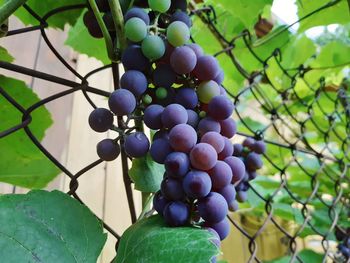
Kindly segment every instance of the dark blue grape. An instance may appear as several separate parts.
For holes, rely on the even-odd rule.
[[[165,206],[170,202],[162,195],[161,191],[158,191],[155,195],[153,199],[153,205],[154,209],[159,213],[157,214],[163,215],[163,213]]]
[[[193,71],[194,76],[200,80],[207,81],[215,79],[215,78],[219,73],[219,69],[220,71],[219,65],[216,59],[212,56],[202,56],[198,58],[197,63]]]
[[[159,162],[157,163],[163,164],[168,154],[170,154],[173,150],[170,145],[169,140],[162,138],[161,138],[154,141],[153,142],[150,149],[150,154],[154,161]]]
[[[163,215],[166,223],[171,226],[176,227],[185,225],[189,220],[190,213],[188,205],[182,202],[176,201],[178,202],[171,202],[167,204],[164,210]]]
[[[207,227],[205,229],[214,235],[214,238],[211,238],[210,241],[212,241],[219,249],[221,245],[220,241],[220,237],[216,231],[213,228]]]
[[[221,129],[221,134],[226,137],[229,138],[231,138],[236,134],[237,130],[236,122],[231,118],[226,118],[228,119],[222,120],[220,121]]]
[[[117,116],[120,116],[129,115],[135,110],[136,106],[136,101],[135,97],[129,90],[123,89],[118,89],[111,94],[108,101],[109,107]]]
[[[232,115],[234,107],[233,102],[227,97],[223,95],[220,95],[215,97],[209,102],[208,109],[208,113],[213,119],[218,120],[223,120],[228,118]]]
[[[161,129],[163,125],[162,122],[161,117],[164,110],[164,107],[160,105],[154,104],[147,107],[144,113],[144,122],[147,127],[154,130]]]
[[[185,45],[189,47],[195,52],[197,59],[202,56],[203,56],[204,53],[203,50],[200,45],[193,43],[189,43],[191,44],[187,44]]]
[[[151,68],[149,60],[143,55],[141,48],[139,45],[129,45],[124,51],[121,59],[122,63],[127,70],[132,70],[145,71]]]
[[[233,147],[234,147],[234,151],[233,155],[239,157],[242,155],[243,150],[243,146],[240,144],[234,144]]]
[[[235,183],[241,181],[245,175],[245,166],[241,159],[237,157],[234,156],[230,156],[224,159],[224,160],[230,167],[231,168],[233,177],[232,178],[232,183]]]
[[[102,108],[95,108],[97,109],[93,110],[89,116],[89,119],[88,119],[90,127],[95,131],[98,132],[105,132],[111,128],[112,128],[114,119],[113,115],[108,109]]]
[[[200,135],[203,135],[208,132],[213,131],[219,133],[220,133],[221,129],[220,123],[210,117],[206,117],[199,121],[198,127],[198,131]]]
[[[254,152],[250,152],[247,156],[245,160],[245,164],[247,171],[252,172],[250,171],[255,171],[259,169],[263,166],[263,162],[262,161],[260,155]]]
[[[198,104],[198,98],[197,94],[195,90],[191,88],[181,88],[176,92],[175,102],[183,106],[187,109],[194,109]]]
[[[217,161],[217,153],[214,148],[210,145],[206,143],[200,143],[196,145],[195,145],[191,151],[190,154],[190,158],[191,164],[195,169],[206,171],[212,169],[215,165]]]
[[[120,80],[120,84],[121,88],[126,89],[133,93],[135,97],[139,97],[144,94],[147,89],[148,85],[147,79],[143,73],[139,71],[135,70],[129,70],[123,74]]]
[[[152,77],[153,75],[153,82],[155,86],[169,88],[167,87],[171,87],[176,80],[176,74],[172,69],[170,65],[166,64],[159,64],[153,72]]]
[[[218,191],[225,199],[227,202],[229,206],[235,201],[236,196],[236,192],[235,187],[231,184],[229,184],[227,185]]]
[[[196,55],[192,49],[186,46],[182,46],[175,48],[175,49],[171,55],[170,59],[170,63],[174,71],[179,74],[187,74],[191,72],[195,67],[196,65],[197,59]]]
[[[233,145],[232,143],[228,138],[224,137],[224,143],[225,141],[224,149],[219,153],[218,158],[219,160],[223,160],[228,157],[231,156],[232,156],[233,152]]]
[[[215,190],[224,188],[226,186],[230,184],[232,180],[232,173],[231,169],[229,165],[223,161],[217,161],[217,162],[214,167],[210,170],[208,172],[211,178],[213,187]]]
[[[239,209],[239,205],[237,201],[235,200],[229,204],[229,210],[232,212],[234,212],[238,210]]]
[[[171,128],[175,126],[175,125],[187,123],[188,119],[188,116],[186,110],[182,105],[178,104],[171,104],[167,106],[166,106],[162,114],[162,122],[165,128]]]
[[[252,138],[249,137],[245,139],[242,144],[243,146],[248,148],[252,150],[252,146],[253,146],[255,142],[256,141]]]
[[[105,161],[111,161],[115,159],[119,156],[120,152],[120,148],[119,145],[112,140],[110,139],[104,139],[98,143],[96,149],[97,149],[97,153],[100,158]]]
[[[251,147],[254,152],[258,154],[262,154],[265,153],[266,149],[266,145],[264,141],[255,141],[255,142]]]
[[[228,219],[226,218],[223,219],[223,220],[217,223],[210,223],[206,225],[214,229],[218,234],[220,238],[220,240],[223,240],[229,235],[230,231],[230,223]]]
[[[149,150],[150,144],[148,139],[146,135],[142,132],[136,132],[131,134],[126,137],[124,145],[125,151],[130,157],[137,158],[141,157],[147,154],[148,150]]]
[[[149,25],[150,21],[149,17],[147,13],[144,9],[135,7],[134,7],[130,9],[125,13],[124,20],[125,22],[129,20],[130,18],[137,17],[141,19],[145,22],[146,25]]]
[[[221,85],[224,79],[224,71],[221,69],[220,69],[218,74],[214,79],[214,81],[218,83],[220,85]]]
[[[199,115],[193,110],[187,109],[189,110],[186,110],[188,114],[188,119],[187,124],[193,127],[193,128],[197,128],[197,126],[199,122]]]
[[[183,180],[183,188],[187,196],[195,199],[202,198],[208,195],[211,189],[212,185],[211,179],[207,173],[202,171],[197,171],[193,170],[186,174],[186,175],[184,179]]]
[[[212,191],[209,195],[203,198],[198,201],[198,208],[200,216],[206,221],[212,223],[217,223],[223,220],[226,216],[228,212],[228,206],[226,201],[224,197],[218,193]]]
[[[175,179],[171,178],[167,178],[163,180],[161,184],[161,190],[162,194],[166,199],[174,201],[180,200],[184,199],[185,195],[185,194],[183,190],[181,182]]]
[[[174,152],[169,154],[166,158],[164,163],[166,171],[169,176],[176,177],[182,177],[186,175],[190,168],[190,161],[188,155],[182,152]]]
[[[242,203],[247,201],[248,197],[248,195],[247,191],[238,191],[236,197],[237,201]]]
[[[220,153],[224,148],[225,144],[224,137],[218,133],[216,132],[208,132],[204,134],[201,139],[201,142],[211,144],[209,145],[213,146],[217,153]]]
[[[170,144],[174,150],[187,153],[190,152],[197,142],[197,134],[193,127],[187,124],[178,124],[170,130],[169,135],[169,140]]]
[[[189,15],[186,13],[180,10],[177,10],[170,18],[170,22],[179,21],[183,22],[184,23],[189,27],[193,26],[192,25],[192,21]]]
[[[164,130],[160,130],[158,131],[154,134],[153,139],[154,141],[161,138],[168,140],[169,140],[169,136],[168,131]]]

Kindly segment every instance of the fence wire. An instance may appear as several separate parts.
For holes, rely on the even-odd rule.
[[[251,33],[247,30],[231,39],[226,39],[217,26],[217,16],[213,7],[209,5],[199,9],[192,5],[191,14],[205,23],[222,46],[214,55],[218,57],[225,56],[231,60],[232,64],[245,80],[245,85],[235,94],[226,89],[236,104],[235,118],[241,124],[238,128],[244,127],[245,132],[237,132],[242,136],[265,140],[268,150],[264,157],[265,164],[269,164],[270,170],[263,169],[259,176],[271,175],[277,183],[267,196],[254,182],[249,185],[255,198],[264,203],[264,212],[260,214],[261,224],[255,233],[249,232],[230,216],[231,223],[248,241],[248,248],[250,255],[248,262],[262,262],[257,253],[259,249],[256,241],[268,224],[273,224],[284,237],[284,241],[289,247],[290,262],[305,262],[298,253],[297,239],[301,237],[306,228],[314,235],[320,237],[323,253],[323,262],[343,262],[347,261],[331,246],[335,230],[346,233],[346,229],[340,224],[339,217],[350,212],[349,197],[344,189],[344,185],[349,185],[350,147],[350,100],[345,82],[336,89],[330,89],[326,84],[325,78],[321,78],[317,84],[310,83],[304,75],[309,71],[318,69],[308,67],[286,68],[282,65],[283,53],[280,48],[276,48],[267,58],[262,58],[253,50]],[[85,8],[87,5],[69,5],[52,10],[43,16],[40,16],[26,4],[22,6],[38,21],[38,25],[8,31],[7,37],[38,30],[53,54],[79,81],[73,81],[11,63],[0,61],[1,68],[66,86],[67,90],[57,93],[38,102],[26,109],[22,106],[0,86],[0,94],[22,114],[22,122],[4,131],[0,131],[0,139],[22,129],[41,152],[47,156],[70,180],[68,194],[83,203],[77,192],[80,177],[85,175],[88,171],[103,162],[100,158],[74,174],[53,156],[38,140],[29,127],[32,120],[32,113],[40,107],[52,101],[75,92],[82,92],[92,107],[96,107],[89,95],[93,94],[108,97],[111,93],[89,86],[89,77],[103,70],[112,70],[115,88],[119,86],[119,77],[118,64],[114,63],[96,69],[83,76],[67,63],[50,42],[45,30],[48,26],[47,20],[58,13]],[[293,209],[300,211],[300,218],[292,232],[284,226],[276,213],[281,193]],[[132,191],[132,183],[128,175],[128,158],[123,150],[121,154],[124,183],[132,222],[137,221]],[[247,71],[235,53],[238,40],[242,42],[249,52],[261,65],[260,70],[252,72]],[[288,85],[278,86],[271,78],[268,65],[275,62]],[[307,194],[301,194],[290,178],[297,169],[299,176],[308,177],[309,185],[303,187]],[[325,216],[328,223],[328,229],[319,228],[314,211],[323,207],[328,211]],[[321,7],[290,25],[274,36],[281,34],[294,24],[332,6],[336,0]],[[323,145],[316,147],[308,133],[315,130],[323,140]],[[252,114],[261,119],[262,124],[258,128],[246,119]],[[101,219],[106,230],[119,240],[121,236]],[[307,91],[298,91],[295,84],[302,81]],[[119,128],[128,129],[122,119],[118,119]],[[325,188],[333,191],[329,196],[325,196]],[[312,96],[303,97],[303,92]],[[319,121],[326,120],[327,125]],[[120,143],[122,148],[123,142],[121,138]],[[299,111],[295,111],[296,104]],[[310,163],[317,164],[310,167]],[[225,72],[228,76],[231,72]],[[336,146],[335,141],[340,142]]]

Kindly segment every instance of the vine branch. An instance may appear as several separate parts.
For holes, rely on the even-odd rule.
[[[12,0],[10,1],[6,1],[0,8],[0,24],[3,24],[9,17],[12,14],[21,6],[28,0]]]
[[[127,44],[126,38],[124,32],[124,22],[123,13],[120,4],[118,0],[108,0],[112,14],[113,19],[116,31],[119,46],[120,53],[124,50]],[[116,46],[115,45],[115,49],[119,48]],[[115,53],[119,53],[119,52],[115,52]]]

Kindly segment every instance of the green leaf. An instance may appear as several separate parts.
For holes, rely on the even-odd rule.
[[[68,37],[65,44],[71,47],[76,51],[80,53],[85,54],[90,57],[93,57],[99,60],[104,64],[112,63],[108,57],[107,50],[104,39],[97,39],[92,37],[89,33],[83,21],[83,16],[86,10],[84,10],[73,27],[69,30]]]
[[[42,1],[34,0],[30,0],[26,2],[29,7],[41,17],[42,17],[52,10],[57,8],[79,4],[86,4],[87,0],[59,0],[61,1],[53,0],[48,0]],[[75,9],[59,12],[50,17],[47,22],[48,22],[49,26],[56,28],[63,29],[66,23],[73,25],[81,13],[82,9]],[[25,9],[21,6],[14,14],[26,25],[37,25],[39,22]]]
[[[333,41],[322,47],[321,51],[317,57],[311,64],[312,67],[329,67],[336,66],[341,64],[345,64],[350,62],[350,45],[348,45],[339,41]],[[337,69],[340,70],[341,68]]]
[[[26,134],[23,129],[21,129],[5,137],[0,140],[0,181],[28,188],[41,188],[46,186],[59,172],[57,168],[33,143]],[[23,107],[27,108],[39,101],[39,98],[26,86],[24,82],[0,75],[0,87],[3,89]],[[0,96],[0,127],[0,131],[4,131],[22,122],[22,113],[20,112],[2,96]],[[40,107],[31,113],[32,121],[29,127],[39,141],[44,137],[45,131],[52,123],[50,115],[45,107]]]
[[[341,24],[346,23],[350,21],[349,7],[347,1],[348,0],[341,0],[336,4],[332,6],[325,8],[309,17],[301,21],[298,31],[302,32],[312,27],[324,25],[335,24]],[[311,0],[300,0],[296,2],[298,9],[298,15],[300,19],[305,16],[327,4],[336,1],[324,0],[313,1]]]
[[[116,259],[113,261],[116,263],[171,263],[186,262],[209,263],[211,258],[219,253],[218,247],[211,241],[216,238],[208,231],[193,227],[169,227],[164,223],[164,219],[158,215],[144,219],[133,225],[125,231],[120,241]]]
[[[15,61],[14,60],[14,59],[11,54],[9,54],[7,50],[4,48],[0,46],[0,61],[11,62]]]
[[[37,190],[24,195],[6,195],[0,196],[0,238],[1,258],[3,262],[63,262],[67,263],[74,262],[86,263],[90,262],[92,263],[96,262],[106,240],[107,236],[103,233],[103,229],[102,225],[89,209],[72,198],[65,194],[58,191],[49,192]]]
[[[132,166],[129,171],[129,175],[134,183],[136,189],[140,191],[149,193],[156,192],[160,189],[160,185],[162,181],[165,170],[163,165],[159,164],[152,160],[151,156],[149,154],[144,157],[138,158],[133,159]]]

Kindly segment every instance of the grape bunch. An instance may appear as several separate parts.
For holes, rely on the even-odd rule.
[[[155,194],[153,201],[154,208],[164,219],[167,224],[174,227],[191,224],[201,226],[216,234],[219,240],[225,239],[231,230],[227,215],[229,210],[234,211],[238,209],[236,190],[248,172],[253,173],[252,162],[240,157],[234,156],[234,145],[230,140],[236,133],[236,123],[231,117],[234,110],[234,104],[227,96],[223,87],[224,73],[215,57],[205,54],[198,44],[190,43],[191,18],[186,12],[187,5],[186,0],[149,0],[145,5],[145,1],[135,1],[133,6],[124,15],[124,32],[129,44],[121,54],[121,61],[126,71],[120,79],[120,87],[112,93],[109,99],[109,109],[97,108],[91,114],[89,120],[91,128],[98,132],[104,132],[113,127],[114,115],[120,118],[133,118],[141,115],[144,124],[152,131],[152,144],[142,131],[123,133],[123,148],[130,158],[138,158],[149,154],[155,162],[165,165],[165,172],[160,191]],[[97,145],[97,152],[101,159],[108,161],[116,158],[120,151],[115,140],[105,139]],[[260,164],[253,169],[261,168]]]
[[[350,259],[350,228],[344,229],[337,227],[336,226],[335,233],[336,238],[339,242],[338,246],[337,246],[340,257],[342,257],[344,260],[345,258],[344,262],[348,262]]]
[[[263,140],[255,140],[252,138],[246,138],[242,144],[234,144],[234,151],[233,155],[240,159],[244,162],[245,166],[245,175],[236,187],[237,197],[238,202],[244,202],[248,199],[247,193],[249,186],[249,181],[254,180],[257,176],[257,172],[263,165],[262,161],[261,156],[266,150],[266,146]]]

